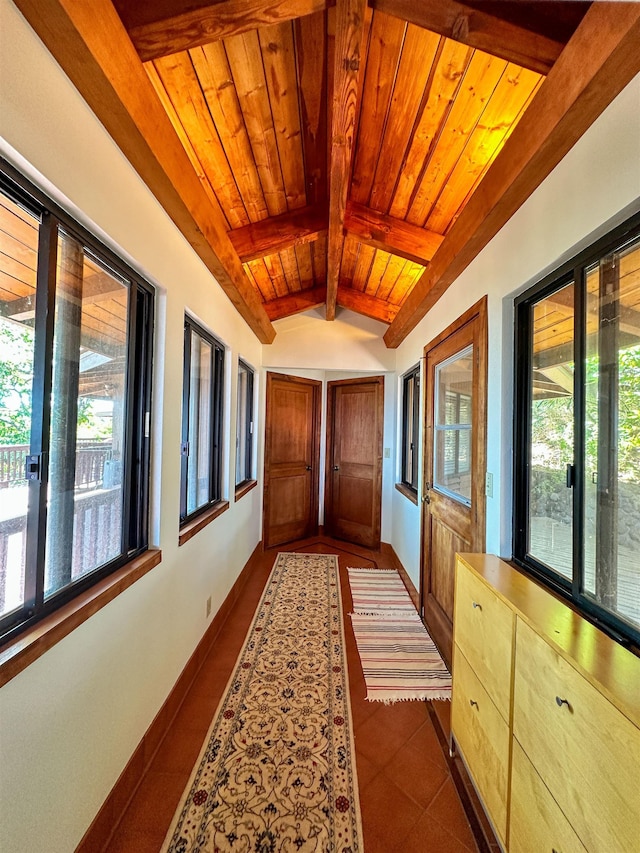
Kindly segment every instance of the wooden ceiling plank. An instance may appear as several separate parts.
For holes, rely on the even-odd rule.
[[[246,262],[282,251],[286,248],[315,241],[321,232],[327,229],[327,212],[325,206],[309,206],[307,207],[264,220],[229,232],[230,239],[242,262]]]
[[[299,244],[292,249],[295,254],[297,262],[300,282],[303,290],[314,286],[314,277],[311,253],[311,244]]]
[[[270,343],[276,334],[252,285],[247,278],[227,235],[225,222],[220,210],[206,194],[170,122],[110,0],[95,0],[90,4],[79,0],[18,0],[17,6],[135,168],[257,336],[263,343]]]
[[[385,274],[391,256],[385,250],[376,250],[370,274],[365,285],[365,293],[370,296],[375,297],[381,282]]]
[[[640,4],[611,2],[592,5],[483,180],[465,207],[429,266],[408,297],[384,337],[388,347],[397,347],[463,271],[542,182],[608,105],[640,70]]]
[[[401,276],[399,276],[393,288],[387,297],[387,301],[391,304],[397,305],[398,309],[413,288],[425,269],[424,265],[413,263],[407,260]]]
[[[407,151],[400,168],[400,172],[389,208],[389,215],[397,219],[405,219],[410,205],[414,186],[421,182],[432,148],[435,144],[454,102],[455,96],[464,78],[465,72],[473,52],[469,47],[448,39],[443,39],[440,48],[434,60],[435,68],[432,69],[430,85],[426,93],[427,99],[408,144]]]
[[[429,262],[445,238],[440,234],[419,227],[405,221],[386,216],[353,201],[348,201],[345,219],[345,230],[366,244],[423,265]]]
[[[319,307],[325,303],[326,295],[326,287],[321,286],[299,291],[299,292],[279,298],[265,304],[265,309],[271,321],[273,321],[315,308]]]
[[[228,221],[234,227],[246,225],[250,220],[233,172],[228,160],[219,134],[212,117],[189,54],[182,53],[156,60],[154,67],[172,105],[172,113],[177,116],[181,128],[214,191],[216,198]]]
[[[273,254],[275,255],[266,256],[263,260],[267,271],[269,275],[278,298],[289,295],[289,290],[282,264],[280,254]]]
[[[292,246],[280,252],[280,258],[289,293],[299,292],[302,288],[295,250]]]
[[[253,32],[227,39],[224,44],[252,149],[270,217],[287,212],[286,196],[268,91],[257,32]]]
[[[442,189],[462,156],[468,140],[473,133],[504,72],[507,65],[502,59],[477,51],[472,58],[452,108],[433,148],[429,158],[428,166],[420,184],[415,187],[410,207],[407,214],[407,221],[419,226],[424,226]]]
[[[262,258],[249,262],[244,265],[250,279],[254,284],[263,302],[275,299],[277,295],[271,279],[265,265],[264,261]]]
[[[326,231],[320,233],[317,240],[310,245],[312,259],[314,283],[317,286],[322,285],[326,287],[326,273],[327,251],[327,236]]]
[[[143,62],[264,27],[281,23],[324,10],[327,5],[326,0],[222,0],[218,2],[198,2],[174,0],[170,3],[158,3],[154,0],[138,0],[121,10],[131,39]]]
[[[362,105],[350,192],[350,197],[358,203],[368,204],[386,121],[403,44],[406,25],[404,21],[382,14],[373,15],[362,94]]]
[[[268,211],[250,142],[245,127],[242,113],[223,45],[220,42],[191,50],[190,55],[205,101],[218,134],[230,168],[243,201],[250,222],[260,221],[268,215]],[[204,144],[208,144],[209,135],[206,135]]]
[[[381,299],[387,302],[389,296],[402,274],[406,263],[405,259],[391,254],[388,263],[375,295],[379,299]]]
[[[286,196],[287,209],[291,210],[306,206],[306,194],[299,107],[297,91],[297,76],[292,24],[286,23],[281,25],[268,27],[260,30],[258,34],[267,84]]]
[[[340,286],[352,287],[353,279],[356,267],[361,244],[354,238],[347,234],[344,242],[340,270]]]
[[[432,64],[438,53],[440,37],[410,24],[407,30],[379,156],[375,165],[375,175],[370,196],[370,207],[388,214],[391,201],[414,130],[417,124],[416,119],[420,109],[426,104],[425,91],[430,79]]]
[[[351,169],[357,121],[357,108],[359,100],[359,82],[361,62],[363,57],[367,0],[336,0],[336,26],[331,150],[327,277],[327,301],[326,318],[331,321],[335,319],[336,300],[344,240],[343,227]]]
[[[439,193],[424,227],[444,235],[460,211],[463,202],[470,197],[470,193],[480,177],[486,171],[497,155],[515,126],[531,96],[544,78],[528,70],[509,64],[489,100],[478,123],[471,134],[457,163]]]
[[[337,300],[338,305],[384,323],[389,324],[392,322],[398,311],[397,307],[375,297],[346,287],[341,286],[338,291]]]
[[[541,74],[547,74],[559,56],[564,46],[563,42],[531,31],[479,10],[471,8],[455,0],[423,0],[419,3],[414,0],[373,0],[374,9],[394,15],[431,31],[495,55]]]
[[[351,287],[363,293],[370,275],[372,266],[376,253],[373,247],[360,243],[355,267]]]
[[[305,176],[306,196],[308,204],[325,204],[327,200],[327,95],[327,12],[320,12],[294,20],[294,35],[298,76],[298,92],[301,123]]]

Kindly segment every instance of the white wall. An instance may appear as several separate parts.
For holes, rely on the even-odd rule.
[[[513,352],[513,297],[629,216],[640,204],[640,75],[631,82],[459,278],[397,350],[397,370],[400,375],[417,362],[427,344],[483,295],[488,293],[489,352],[487,470],[494,475],[494,498],[487,498],[487,551],[511,557],[511,488]],[[393,530],[391,542],[417,587],[419,583],[420,532],[419,509],[396,491],[393,496]]]
[[[9,0],[0,0],[0,127],[3,154],[112,245],[158,287],[152,436],[153,442],[152,540],[162,548],[163,562],[0,690],[0,849],[21,853],[67,853],[75,848],[166,697],[207,626],[205,601],[211,595],[214,614],[260,539],[260,487],[233,504],[237,356],[241,355],[260,371],[263,348],[220,289]],[[226,491],[233,501],[229,510],[179,549],[178,542],[183,316],[187,309],[228,346],[226,378],[229,417],[226,438]]]

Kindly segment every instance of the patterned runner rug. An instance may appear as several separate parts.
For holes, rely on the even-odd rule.
[[[350,708],[337,556],[283,553],[278,556],[228,686],[162,848],[162,853],[218,853],[362,853],[363,847]]]
[[[385,569],[349,568],[348,572],[353,601],[354,612],[378,614],[381,610],[414,613],[415,607],[398,572],[394,570]]]
[[[355,612],[351,614],[356,641],[367,689],[367,700],[381,701],[387,704],[402,700],[451,699],[451,676],[412,602],[397,571],[383,570],[348,569]]]

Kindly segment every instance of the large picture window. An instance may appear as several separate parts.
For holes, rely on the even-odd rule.
[[[14,634],[67,601],[147,547],[147,527],[151,353],[153,293],[150,287],[119,259],[7,166],[0,175],[0,610],[0,627],[5,636]]]
[[[186,316],[184,328],[184,363],[183,386],[181,492],[181,526],[222,500],[222,423],[224,384],[224,348],[211,334],[190,318]]]
[[[253,456],[252,452],[254,427],[253,420],[253,399],[254,371],[241,359],[238,364],[236,439],[236,469],[235,482],[237,487],[253,480]]]
[[[418,365],[402,377],[402,432],[401,465],[401,481],[404,486],[416,494],[418,489],[419,430],[420,382],[420,369]]]
[[[517,562],[539,575],[621,636],[640,641],[640,352],[640,215],[635,218],[516,300],[516,455],[514,493],[514,556]]]

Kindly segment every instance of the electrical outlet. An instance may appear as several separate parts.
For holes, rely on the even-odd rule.
[[[493,496],[493,474],[490,472],[486,472],[485,485],[485,492],[486,496],[492,498]]]
[[[211,597],[210,595],[207,599],[206,604],[206,617],[209,617],[211,613],[212,601]]]

